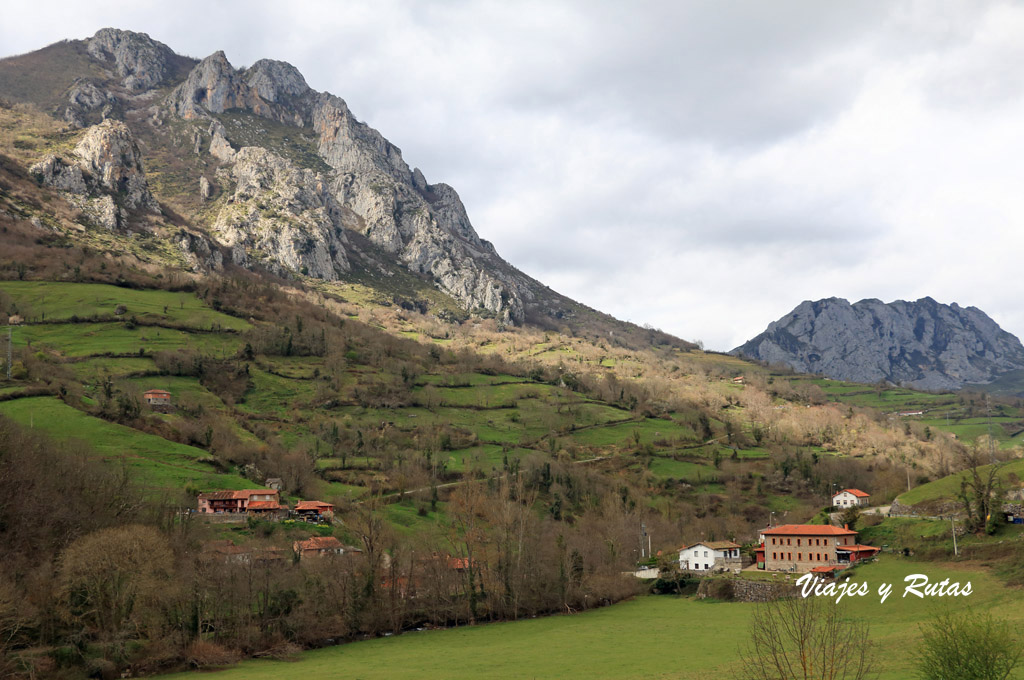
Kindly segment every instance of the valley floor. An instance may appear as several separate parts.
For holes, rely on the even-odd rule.
[[[309,680],[343,677],[368,679],[459,678],[595,678],[634,679],[727,677],[739,671],[738,650],[747,639],[749,619],[755,605],[670,596],[649,596],[582,614],[435,631],[416,632],[303,653],[296,662],[249,661],[216,674],[218,680],[300,677]],[[921,639],[920,626],[947,606],[958,612],[969,606],[1020,626],[1024,621],[1024,591],[1008,588],[979,565],[922,563],[886,555],[879,562],[861,567],[855,580],[868,582],[869,596],[845,599],[837,604],[852,618],[869,620],[877,648],[882,680],[901,680],[914,676],[912,651]],[[903,597],[905,576],[923,572],[933,583],[945,579],[972,583],[973,593],[964,598],[929,598]],[[876,591],[882,583],[893,584],[893,592],[883,605]],[[164,677],[181,680],[197,677],[193,672]]]

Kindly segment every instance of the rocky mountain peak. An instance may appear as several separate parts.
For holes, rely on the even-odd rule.
[[[262,100],[272,103],[276,103],[291,97],[298,97],[309,93],[310,89],[301,73],[293,66],[286,62],[267,59],[261,59],[246,70],[243,77],[246,83]]]
[[[188,120],[204,117],[208,114],[219,114],[231,109],[241,109],[279,122],[300,126],[306,125],[310,118],[309,103],[295,100],[311,92],[302,75],[291,65],[281,61],[261,60],[245,71],[236,70],[230,63],[223,51],[218,51],[201,61],[169,96],[168,103],[177,115]]]
[[[1024,347],[1016,337],[1004,331],[989,317],[978,308],[941,304],[928,296],[913,302],[898,300],[888,304],[876,299],[865,299],[853,304],[840,298],[803,302],[787,315],[769,325],[766,331],[731,352],[772,363],[783,363],[800,372],[819,373],[833,378],[865,383],[883,381],[931,390],[957,389],[967,384],[988,384],[1004,373],[1024,368]]]
[[[153,39],[147,34],[112,28],[102,28],[85,43],[90,55],[102,62],[112,62],[128,91],[137,92],[153,88],[162,82],[168,76],[170,63],[175,54],[169,47]]]

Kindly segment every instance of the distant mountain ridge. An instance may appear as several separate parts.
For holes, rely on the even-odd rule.
[[[1018,338],[1003,330],[984,312],[974,307],[961,307],[955,303],[947,305],[926,297],[912,302],[898,300],[888,304],[876,299],[865,299],[853,304],[840,298],[805,301],[753,339],[734,349],[731,353],[771,363],[785,364],[800,372],[821,374],[831,378],[873,384],[881,380],[927,390],[959,389],[967,384],[986,384],[1011,371],[1024,369],[1024,348]]]

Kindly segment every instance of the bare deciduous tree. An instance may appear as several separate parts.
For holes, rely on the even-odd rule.
[[[743,678],[757,680],[859,680],[877,676],[875,661],[866,623],[847,619],[832,601],[813,598],[792,597],[779,599],[759,605],[752,614],[749,641],[740,651]]]

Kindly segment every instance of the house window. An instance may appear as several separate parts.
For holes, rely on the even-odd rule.
[[[797,541],[797,546],[799,547],[801,544],[801,539],[798,538]]]
[[[802,561],[802,553],[798,553],[798,557],[797,559],[798,561]]]
[[[789,552],[787,554],[787,560],[792,561],[792,554],[793,553]]]
[[[772,554],[772,559],[775,560],[777,559],[776,554],[774,551]]]
[[[704,552],[704,557],[708,557],[708,552],[706,549]]]
[[[787,540],[787,545],[791,545],[791,539],[789,538],[785,539]]]

